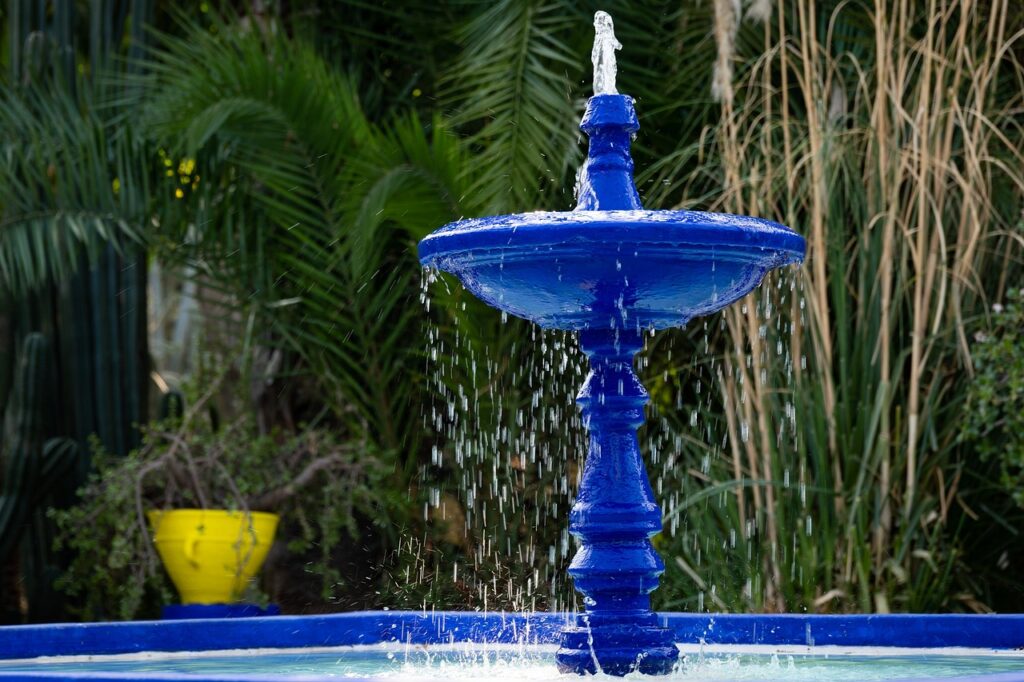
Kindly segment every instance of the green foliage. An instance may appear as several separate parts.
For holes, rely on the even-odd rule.
[[[86,620],[156,616],[160,605],[173,602],[173,588],[153,556],[149,537],[139,520],[136,510],[137,481],[144,464],[133,452],[126,457],[104,457],[100,451],[93,456],[93,472],[85,486],[80,491],[81,503],[66,510],[51,510],[50,515],[58,527],[57,548],[74,552],[74,559],[58,583],[59,589],[74,599],[79,616]],[[104,477],[112,484],[104,485]]]
[[[873,12],[845,3],[815,3],[817,22],[828,21],[829,39],[815,28],[804,3],[776,3],[769,23],[743,23],[726,42],[734,96],[705,135],[697,168],[683,154],[661,167],[669,187],[705,207],[778,219],[808,236],[808,260],[798,271],[775,273],[752,295],[717,318],[656,340],[650,356],[653,400],[663,424],[651,423],[649,437],[674,465],[652,466],[675,510],[665,520],[677,530],[663,539],[667,565],[666,588],[655,595],[664,608],[837,611],[985,611],[1020,595],[1019,577],[1001,567],[998,582],[989,569],[1020,527],[985,480],[986,465],[959,439],[974,348],[965,330],[1022,270],[1019,237],[1013,230],[1021,206],[1020,139],[980,133],[983,127],[1020,129],[1016,96],[1006,95],[1020,76],[1019,63],[1001,57],[982,15],[930,15],[920,4],[898,1],[877,4]],[[945,95],[935,100],[920,81],[931,59],[960,66],[930,72]],[[968,53],[944,36],[927,45],[930,27],[963,30]],[[950,112],[959,107],[975,111],[985,126],[971,127]],[[887,24],[903,13],[914,18],[911,31],[894,34]],[[698,356],[688,369],[679,368],[668,352]],[[904,163],[922,139],[933,140],[926,154]],[[991,91],[976,90],[980,69],[990,74]],[[1000,552],[978,552],[980,535]],[[884,36],[887,47],[880,53],[869,47]],[[902,117],[910,107],[920,112],[912,123]],[[987,8],[997,14],[1009,5],[996,2]],[[941,127],[949,137],[931,137]]]
[[[540,203],[552,203],[541,198],[543,192],[559,193],[571,162],[579,157],[575,127],[578,105],[571,97],[572,83],[581,72],[582,62],[566,40],[583,32],[576,30],[586,18],[576,11],[574,3],[504,0],[488,4],[458,28],[456,39],[463,49],[446,73],[443,99],[456,107],[455,122],[469,131],[469,141],[475,151],[469,190],[487,213],[533,209]],[[554,199],[565,208],[568,198]]]
[[[10,0],[6,5],[3,72],[0,76],[0,264],[0,310],[17,334],[43,329],[53,340],[51,361],[57,375],[46,426],[48,433],[75,437],[71,467],[60,476],[40,505],[68,506],[88,467],[87,438],[97,433],[108,449],[123,454],[138,440],[135,425],[147,419],[148,355],[146,346],[145,255],[141,248],[153,209],[150,190],[151,150],[133,123],[110,101],[121,94],[115,78],[99,79],[96,75],[132,70],[116,57],[139,58],[144,46],[145,22],[153,18],[153,2],[100,0],[85,7],[71,0],[57,0],[43,6],[31,0]],[[30,533],[23,540],[22,590],[31,620],[67,618],[63,601],[51,588],[63,558],[51,553],[53,526],[40,512],[33,515]]]
[[[1016,365],[1001,341],[1016,333],[1008,305],[985,341],[968,346],[965,325],[1020,272],[1020,251],[1008,227],[1021,206],[1019,72],[1008,43],[989,44],[1004,22],[943,11],[941,21],[907,0],[878,3],[756,3],[765,16],[722,23],[722,3],[576,3],[523,1],[408,3],[398,10],[358,0],[254,16],[180,18],[110,103],[98,106],[5,91],[0,140],[10,162],[0,184],[0,283],[21,287],[71,271],[75,254],[103,241],[128,245],[144,225],[160,259],[185,264],[244,320],[243,365],[259,347],[283,351],[282,398],[329,443],[358,444],[382,463],[371,476],[376,507],[354,528],[359,508],[324,516],[346,491],[318,483],[292,507],[294,557],[315,552],[326,583],[341,577],[329,549],[375,524],[370,585],[385,584],[371,605],[535,608],[574,606],[564,570],[573,548],[564,528],[585,445],[572,397],[584,366],[572,340],[501,319],[446,277],[424,292],[414,242],[450,219],[507,211],[570,207],[573,168],[581,153],[575,126],[588,86],[592,10],[610,10],[621,42],[619,89],[635,95],[643,126],[635,146],[640,190],[650,208],[695,207],[764,215],[788,223],[810,238],[812,252],[804,270],[771,278],[755,295],[722,316],[656,337],[640,365],[653,402],[643,437],[655,491],[666,506],[666,531],[656,540],[668,563],[659,606],[672,609],[977,610],[1020,585],[990,572],[1019,526],[984,478],[996,461],[1010,481],[1021,480],[1011,385]],[[170,450],[166,425],[123,463],[103,455],[82,507],[63,514],[64,544],[82,553],[66,581],[92,616],[151,612],[167,585],[155,567],[131,492],[143,477],[146,499],[200,499],[188,476],[142,471]],[[299,436],[258,436],[244,419],[218,431],[195,419],[173,430],[197,459],[217,450],[234,466]],[[245,471],[229,479],[212,472],[213,496],[238,501],[227,480],[254,492],[262,474]],[[734,71],[728,105],[710,97],[719,59]],[[430,357],[423,358],[423,319],[427,319]],[[247,448],[231,455],[226,433]],[[976,537],[1001,548],[978,552]],[[94,530],[74,540],[75,524]],[[965,381],[972,361],[979,379]]]
[[[1021,300],[1024,292],[1012,289],[1007,292],[1007,302],[998,306],[992,313],[992,324],[976,334],[972,354],[976,374],[967,391],[961,439],[972,446],[984,460],[992,460],[998,463],[1001,485],[1020,507],[1024,507],[1024,307]]]
[[[65,279],[80,266],[84,254],[90,263],[96,263],[105,245],[120,246],[142,237],[141,227],[148,209],[148,182],[143,144],[130,126],[118,125],[60,89],[37,88],[22,91],[0,90],[0,152],[5,160],[0,166],[0,288],[9,294],[19,294],[53,280]]]
[[[113,457],[101,451],[94,458],[95,471],[80,491],[81,503],[71,509],[51,512],[60,529],[59,546],[75,552],[69,571],[60,579],[60,588],[79,601],[82,618],[129,618],[155,615],[159,606],[171,602],[173,592],[155,554],[144,513],[148,509],[199,508],[270,511],[283,516],[277,540],[294,556],[307,555],[314,547],[319,558],[306,568],[320,577],[324,599],[329,599],[339,576],[330,559],[342,540],[359,535],[353,520],[358,512],[369,513],[377,502],[374,487],[381,477],[379,462],[354,443],[343,444],[326,431],[311,426],[291,435],[278,432],[258,436],[249,418],[243,418],[217,429],[198,417],[197,403],[178,421],[159,422],[146,430],[143,446],[124,457]]]
[[[363,434],[382,449],[406,456],[399,469],[414,470],[419,432],[404,427],[418,416],[417,376],[404,368],[419,350],[418,273],[408,249],[414,239],[461,213],[462,190],[458,176],[466,157],[438,118],[426,126],[414,116],[398,117],[384,125],[373,125],[361,111],[354,85],[307,45],[221,23],[215,33],[190,24],[183,39],[166,39],[148,69],[146,110],[150,127],[175,157],[194,159],[199,183],[184,203],[185,219],[167,224],[167,257],[188,259],[205,279],[251,305],[264,332],[260,341],[293,350],[317,379],[336,415],[354,432]]]

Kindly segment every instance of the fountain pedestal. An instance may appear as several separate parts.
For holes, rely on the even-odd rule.
[[[563,631],[557,662],[561,672],[624,674],[637,670],[650,674],[668,674],[680,656],[670,631],[662,626],[650,607],[650,593],[657,588],[665,566],[649,540],[662,529],[661,511],[654,498],[639,447],[636,430],[643,422],[647,393],[633,369],[634,355],[643,347],[642,334],[634,330],[604,329],[581,331],[581,342],[592,368],[577,399],[589,434],[589,450],[578,495],[570,516],[570,532],[582,542],[569,568],[577,590],[584,595],[585,612],[577,616],[576,626]]]

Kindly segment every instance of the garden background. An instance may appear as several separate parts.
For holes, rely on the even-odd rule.
[[[573,337],[541,331],[482,306],[450,279],[420,270],[414,244],[433,229],[458,217],[573,207],[573,175],[585,149],[576,125],[589,92],[593,11],[610,11],[620,40],[618,89],[635,97],[642,127],[634,146],[638,187],[647,208],[692,208],[758,215],[784,222],[808,238],[808,259],[722,313],[650,339],[639,365],[652,399],[642,441],[666,528],[654,541],[668,566],[655,606],[667,610],[843,612],[1024,610],[1024,309],[1021,298],[1024,245],[1024,8],[1012,0],[681,0],[677,2],[284,2],[6,0],[0,21],[0,405],[5,412],[0,463],[0,617],[4,622],[151,617],[175,596],[152,550],[142,512],[171,505],[266,509],[282,513],[282,528],[253,598],[299,613],[371,608],[564,609],[577,605],[565,572],[574,547],[565,527],[585,445],[573,399],[584,366]]]

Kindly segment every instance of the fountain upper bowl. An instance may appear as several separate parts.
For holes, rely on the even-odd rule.
[[[424,238],[418,246],[421,264],[456,275],[466,288],[489,305],[549,328],[574,330],[612,328],[657,329],[684,325],[688,320],[723,308],[755,288],[769,270],[804,259],[805,240],[786,226],[759,218],[693,211],[580,211],[568,212],[538,212],[464,220],[449,224]]]

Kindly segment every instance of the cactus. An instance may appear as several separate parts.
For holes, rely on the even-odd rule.
[[[68,507],[75,503],[75,492],[85,481],[90,469],[89,442],[95,435],[108,453],[125,455],[140,443],[138,425],[148,421],[149,372],[146,327],[145,250],[136,246],[118,250],[108,245],[91,261],[82,249],[79,270],[69,277],[16,297],[0,295],[0,316],[5,316],[9,329],[0,322],[0,414],[14,397],[14,362],[9,361],[4,337],[21,339],[28,331],[42,331],[55,343],[48,360],[61,374],[50,402],[45,405],[48,431],[75,436],[78,451],[67,443],[53,443],[52,455],[43,454],[43,464],[14,456],[8,446],[0,447],[0,480],[12,479],[0,492],[0,613],[13,592],[5,580],[5,561],[17,540],[10,540],[14,530],[34,529],[21,542],[26,554],[53,564],[67,564],[68,556],[53,556],[47,536],[54,531],[42,513],[25,512],[24,504],[31,501],[17,495],[23,484],[36,491],[34,506]],[[6,1],[9,57],[0,68],[9,83],[44,82],[73,93],[79,88],[90,89],[91,85],[77,73],[76,64],[89,63],[87,73],[96,74],[119,63],[118,56],[127,56],[125,70],[136,73],[149,40],[146,24],[155,16],[154,0],[93,0],[85,13],[88,35],[73,30],[83,17],[74,0],[58,0],[41,4],[36,0]],[[41,61],[32,44],[42,35],[55,58]],[[65,607],[66,598],[38,593],[53,602],[40,607],[51,613]],[[23,566],[21,579],[47,581],[34,565]],[[71,472],[63,468],[69,459],[75,464]],[[55,476],[46,463],[65,473]],[[35,434],[37,449],[43,435]]]
[[[11,395],[5,413],[3,452],[5,463],[2,490],[0,494],[0,560],[6,559],[17,545],[39,503],[49,491],[66,473],[77,458],[78,448],[76,442],[63,438],[45,440],[45,420],[48,407],[46,361],[49,351],[46,337],[34,332],[26,337],[19,359]]]
[[[28,502],[29,493],[35,490],[41,476],[42,460],[40,453],[43,443],[43,375],[48,344],[41,334],[31,334],[25,339],[19,360],[11,396],[6,409],[4,430],[5,440],[3,449],[6,462],[3,481],[3,492],[0,498],[0,557],[7,557],[18,541],[31,513],[31,506]]]
[[[20,571],[24,593],[27,598],[29,622],[51,622],[66,619],[65,600],[57,594],[55,583],[63,572],[60,556],[54,554],[55,527],[47,512],[57,494],[56,482],[68,480],[79,457],[80,449],[76,441],[68,438],[51,438],[43,446],[42,472],[32,502],[34,509],[20,544]]]
[[[55,438],[44,441],[46,412],[51,405],[47,389],[50,384],[47,368],[49,349],[44,335],[34,333],[25,338],[14,374],[10,395],[6,406],[2,450],[4,466],[0,496],[0,566],[13,567],[17,577],[18,558],[13,552],[21,543],[22,565],[20,572],[30,603],[30,616],[53,601],[34,598],[52,589],[55,569],[49,559],[48,522],[41,507],[56,482],[66,478],[78,457],[78,443],[66,438]],[[0,604],[7,613],[0,614],[5,619],[17,613],[17,608],[10,603]],[[26,532],[30,533],[30,542],[21,542]],[[6,595],[8,603],[13,595]]]

